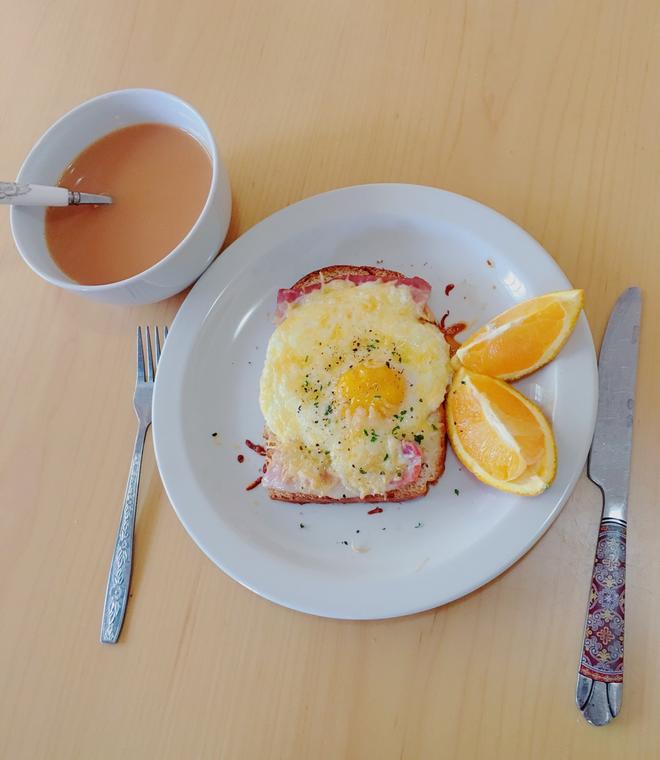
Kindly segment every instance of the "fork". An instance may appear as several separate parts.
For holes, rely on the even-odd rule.
[[[142,337],[142,329],[137,327],[137,372],[134,399],[134,409],[139,422],[116,540],[108,577],[103,610],[100,639],[101,643],[116,643],[122,627],[126,610],[131,576],[135,521],[142,458],[146,434],[152,419],[152,400],[156,369],[161,353],[161,343],[158,327],[155,328],[155,353],[156,361],[154,365],[151,339],[149,327],[145,327],[147,356],[146,373]],[[165,325],[163,335],[163,346],[168,333],[168,329]]]

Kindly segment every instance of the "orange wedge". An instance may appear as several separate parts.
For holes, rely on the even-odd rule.
[[[536,495],[542,492],[551,484],[556,472],[556,447],[551,427],[540,409],[506,382],[460,368],[454,376],[446,401],[448,435],[455,453],[464,466],[483,482],[498,489],[521,495]]]
[[[515,380],[533,372],[554,359],[571,334],[583,305],[584,295],[582,290],[570,290],[543,295],[521,303],[503,312],[478,330],[457,350],[454,361],[456,367],[462,365],[471,371],[505,380]]]

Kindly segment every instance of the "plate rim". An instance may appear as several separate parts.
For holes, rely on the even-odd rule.
[[[488,584],[515,564],[539,541],[560,514],[582,474],[590,446],[596,419],[598,392],[598,379],[595,346],[586,316],[582,313],[579,322],[588,342],[591,377],[591,412],[585,429],[591,432],[582,448],[579,467],[573,471],[555,505],[532,536],[525,540],[521,549],[478,580],[459,586],[454,593],[441,595],[434,600],[412,605],[399,604],[380,613],[344,614],[339,610],[330,611],[322,604],[294,603],[284,595],[258,586],[242,572],[222,561],[177,506],[174,491],[178,489],[166,471],[168,437],[165,431],[167,416],[166,392],[169,378],[176,377],[168,373],[168,351],[164,348],[156,380],[153,403],[153,438],[156,461],[167,496],[178,518],[191,538],[210,560],[226,574],[247,588],[274,603],[303,613],[338,619],[384,619],[409,615],[435,608],[459,599]],[[350,195],[400,193],[427,193],[448,199],[506,228],[534,251],[568,288],[573,287],[555,260],[528,232],[499,212],[471,198],[433,186],[404,183],[370,183],[343,187],[313,195],[278,210],[261,220],[231,243],[207,269],[190,291],[179,308],[171,327],[168,341],[177,336],[187,321],[197,318],[198,305],[205,304],[205,315],[256,255],[269,255],[255,249],[250,256],[250,241],[268,228],[305,209],[339,194]],[[208,294],[204,291],[214,277],[220,279],[214,293]],[[188,360],[195,342],[194,336],[188,343],[184,358]],[[236,264],[224,280],[218,273],[232,266]],[[195,325],[195,336],[204,324],[205,316]],[[236,250],[247,248],[242,254],[243,262],[238,262]],[[166,380],[162,380],[161,367],[166,369]],[[299,228],[291,228],[290,235],[299,232]],[[181,375],[185,370],[185,361],[180,369]]]

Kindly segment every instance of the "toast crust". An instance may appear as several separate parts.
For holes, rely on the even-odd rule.
[[[296,504],[315,503],[322,504],[403,502],[423,496],[428,492],[429,486],[437,482],[444,472],[447,445],[445,408],[443,403],[439,408],[439,419],[440,443],[434,462],[423,462],[421,474],[416,481],[400,488],[383,493],[357,497],[335,498],[300,492],[293,492],[272,488],[267,489],[271,499]],[[368,266],[334,265],[309,273],[292,285],[292,289],[302,289],[336,279],[343,279],[350,275],[355,276],[373,276],[380,279],[392,279],[405,278],[404,274],[391,270]],[[269,467],[273,451],[277,448],[277,438],[266,428],[264,435],[266,442],[266,468]],[[426,305],[424,319],[436,324],[434,315]]]

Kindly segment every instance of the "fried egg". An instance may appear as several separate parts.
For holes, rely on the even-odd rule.
[[[450,373],[448,346],[436,324],[424,320],[424,304],[415,301],[411,288],[391,282],[374,281],[357,284],[344,280],[333,280],[288,306],[287,314],[270,338],[260,384],[260,405],[269,432],[276,440],[279,480],[293,489],[320,496],[332,495],[336,498],[384,494],[399,487],[410,473],[411,452],[421,452],[421,457],[440,448],[439,409],[443,402]]]

